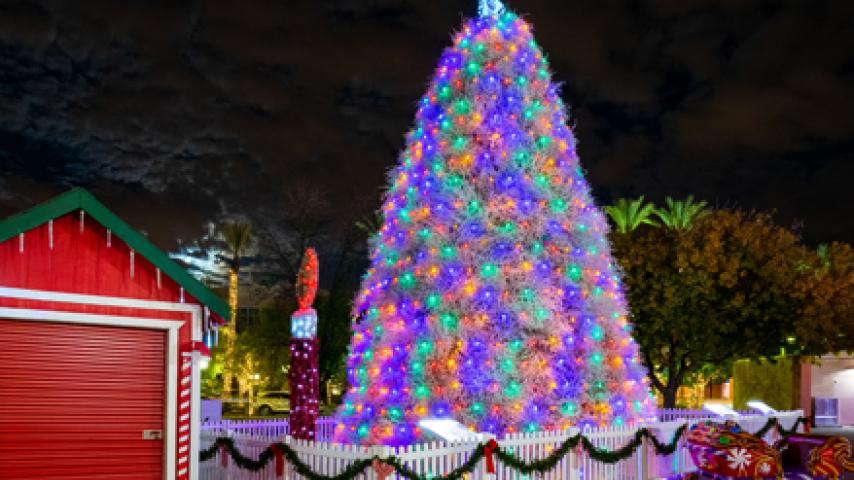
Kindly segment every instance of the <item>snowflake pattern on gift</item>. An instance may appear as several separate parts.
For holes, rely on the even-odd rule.
[[[732,469],[738,469],[739,472],[744,472],[751,462],[751,455],[745,448],[731,448],[727,456],[728,465]]]

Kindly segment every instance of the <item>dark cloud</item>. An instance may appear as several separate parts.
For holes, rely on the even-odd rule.
[[[11,213],[75,184],[85,185],[166,248],[201,233],[205,221],[227,214],[275,211],[287,190],[298,184],[319,190],[346,215],[356,217],[376,207],[386,171],[394,163],[437,58],[464,15],[474,14],[473,1],[356,0],[280,2],[1,2],[0,11],[0,215]],[[846,1],[779,2],[760,0],[694,0],[575,2],[536,0],[509,0],[510,5],[534,24],[538,40],[550,59],[576,124],[582,158],[600,200],[643,194],[654,199],[693,193],[712,202],[778,210],[782,221],[802,220],[810,241],[854,240],[854,229],[848,185],[854,177],[854,88],[854,37],[849,30],[854,8]]]

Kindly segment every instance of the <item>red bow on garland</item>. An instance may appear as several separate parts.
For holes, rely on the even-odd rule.
[[[372,463],[372,467],[377,476],[377,480],[385,480],[386,477],[395,472],[394,467],[381,461],[375,458]]]
[[[220,444],[220,452],[221,466],[224,468],[228,466],[228,452],[227,448],[224,444]]]
[[[495,439],[490,439],[488,443],[484,447],[484,454],[486,462],[486,473],[491,474],[495,474],[495,467],[494,463],[493,452],[499,447]]]
[[[283,477],[284,473],[284,462],[283,453],[281,449],[274,443],[271,447],[272,453],[274,454],[275,464],[275,471],[277,478]]]

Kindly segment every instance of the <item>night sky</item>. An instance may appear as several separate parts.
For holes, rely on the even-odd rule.
[[[199,236],[206,222],[234,215],[272,215],[306,196],[325,201],[340,221],[348,222],[378,207],[387,169],[393,166],[440,54],[464,16],[475,14],[475,0],[279,0],[267,2],[161,2],[146,1],[0,2],[0,219],[76,185],[84,186],[164,249]],[[854,27],[854,2],[715,0],[618,1],[508,0],[508,5],[534,25],[536,37],[549,58],[576,127],[581,159],[599,202],[643,194],[655,201],[692,194],[715,205],[777,210],[780,223],[799,225],[807,242],[854,241]]]

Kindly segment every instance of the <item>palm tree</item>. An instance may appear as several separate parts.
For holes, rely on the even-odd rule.
[[[657,226],[657,223],[651,218],[656,209],[653,203],[644,203],[644,195],[636,199],[628,199],[624,198],[618,199],[615,205],[607,206],[603,209],[611,219],[616,228],[616,231],[620,233],[627,233],[632,231],[643,225]]]
[[[695,222],[708,215],[711,211],[706,201],[695,202],[692,194],[684,200],[674,200],[670,197],[665,198],[667,207],[663,209],[658,208],[653,211],[665,227],[676,230],[682,230],[687,229],[693,226]]]
[[[822,243],[817,246],[816,251],[821,269],[825,271],[829,269],[831,265],[830,253],[828,244]]]
[[[250,244],[251,238],[251,224],[240,221],[234,221],[226,224],[223,229],[224,238],[230,254],[229,267],[228,302],[229,303],[231,322],[226,330],[226,360],[223,366],[223,386],[222,395],[224,399],[230,398],[235,365],[235,344],[237,333],[238,296],[238,282],[241,258]]]
[[[382,227],[384,223],[384,217],[381,210],[377,210],[371,214],[363,216],[361,219],[355,222],[355,226],[360,230],[371,236],[378,232]]]

